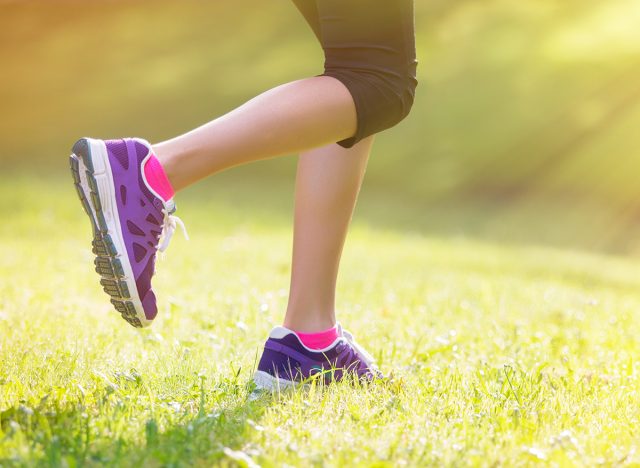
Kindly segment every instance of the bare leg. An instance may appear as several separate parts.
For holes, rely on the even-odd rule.
[[[240,107],[221,117],[187,133],[167,141],[154,145],[154,151],[162,164],[173,187],[177,191],[209,175],[227,168],[256,160],[295,153],[349,138],[355,134],[357,121],[355,107],[351,95],[345,86],[333,77],[319,76],[288,83],[265,92]]]
[[[334,144],[310,150],[300,154],[296,179],[293,254],[290,294],[284,324],[288,328],[302,332],[315,332],[335,326],[335,292],[339,263],[348,228],[364,175],[373,140],[370,136],[349,149]]]
[[[348,150],[334,143],[353,135],[356,130],[357,116],[351,94],[341,82],[333,78],[324,76],[310,78],[286,84],[266,92],[229,113],[190,132],[154,146],[154,150],[161,162],[175,190],[179,190],[209,175],[234,166],[257,160],[303,151],[299,158],[296,182],[293,258],[290,295],[284,325],[299,332],[314,332],[335,326],[335,290],[339,263],[347,231],[364,174],[373,139],[369,137]]]

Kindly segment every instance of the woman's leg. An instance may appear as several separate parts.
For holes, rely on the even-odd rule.
[[[306,150],[338,141],[343,146],[348,147],[366,137],[393,126],[405,117],[411,108],[416,82],[415,42],[413,32],[413,0],[294,0],[319,39],[325,54],[325,72],[323,76],[309,78],[283,85],[264,93],[228,114],[183,135],[153,146],[175,190],[179,190],[208,175],[230,167],[252,161]]]
[[[267,91],[227,114],[185,134],[153,146],[154,151],[162,164],[173,187],[177,191],[207,176],[227,168],[256,160],[299,152],[345,139],[355,134],[357,123],[354,101],[348,89],[337,79],[325,76],[319,76],[292,82]]]
[[[416,69],[412,0],[377,1],[363,0],[295,0],[319,39],[325,54],[325,75],[289,83],[266,92],[233,111],[190,132],[151,147],[141,139],[101,140],[82,138],[74,144],[71,165],[74,182],[84,208],[92,222],[96,270],[103,276],[101,283],[117,310],[134,326],[147,326],[157,314],[156,300],[151,285],[157,251],[165,249],[178,221],[172,214],[175,209],[173,193],[219,170],[248,162],[306,150],[301,158],[298,181],[291,295],[286,318],[288,324],[302,331],[333,324],[335,283],[342,247],[371,144],[370,136],[396,124],[407,115],[413,102]]]
[[[299,158],[296,180],[293,253],[290,293],[284,324],[287,328],[305,333],[327,330],[335,325],[335,292],[339,263],[346,235],[358,194],[364,175],[374,137],[368,137],[349,149],[333,144],[307,151],[301,154]]]

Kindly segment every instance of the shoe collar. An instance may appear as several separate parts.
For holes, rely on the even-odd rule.
[[[350,342],[350,340],[346,337],[347,335],[352,336],[348,332],[344,331],[340,323],[337,323],[336,326],[338,333],[338,337],[328,346],[324,348],[320,349],[313,349],[306,346],[300,339],[298,335],[294,331],[283,326],[277,326],[272,329],[269,335],[269,338],[276,339],[282,339],[290,334],[294,335],[302,347],[311,352],[315,352],[319,353],[326,352],[333,348],[340,342]]]
[[[282,326],[278,326],[273,328],[269,335],[269,339],[281,339],[291,334],[293,334],[301,345],[308,351],[321,353],[326,352],[333,348],[340,342],[346,342],[356,350],[370,369],[378,370],[372,355],[367,352],[362,346],[357,343],[351,333],[343,329],[340,323],[336,324],[338,335],[335,341],[325,348],[321,349],[311,349],[304,345],[298,336],[294,331]]]

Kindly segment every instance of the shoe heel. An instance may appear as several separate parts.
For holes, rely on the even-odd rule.
[[[73,145],[72,149],[72,153],[81,158],[84,165],[89,171],[93,173],[94,169],[91,157],[90,147],[87,138],[81,138]]]
[[[94,238],[99,231],[99,229],[93,215],[90,203],[86,196],[85,192],[82,187],[80,172],[81,170],[79,158],[74,154],[72,154],[69,159],[70,168],[75,190],[85,212],[90,219]]]

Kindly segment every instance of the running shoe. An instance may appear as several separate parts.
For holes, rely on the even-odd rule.
[[[319,350],[310,349],[303,344],[295,332],[284,327],[275,327],[271,332],[265,344],[263,354],[254,377],[254,381],[258,389],[265,390],[284,389],[308,381],[313,377],[320,378],[326,384],[342,380],[346,375],[351,375],[365,381],[371,381],[383,378],[382,374],[378,369],[371,355],[358,345],[351,334],[338,325],[338,338],[327,348]]]
[[[75,187],[83,207],[90,219],[93,232],[93,248],[95,269],[101,276],[100,284],[111,299],[111,303],[127,322],[136,327],[145,327],[150,325],[157,314],[156,298],[151,286],[157,252],[165,250],[177,226],[185,227],[173,214],[176,208],[173,199],[165,201],[147,183],[143,170],[145,162],[152,154],[150,143],[140,139],[102,140],[82,138],[74,144],[70,158],[71,171]]]

